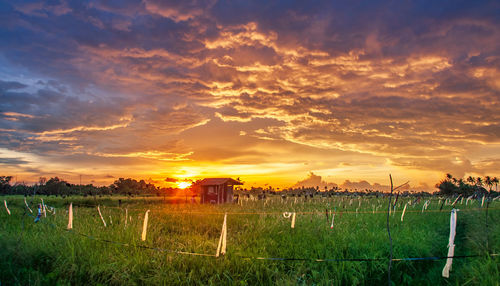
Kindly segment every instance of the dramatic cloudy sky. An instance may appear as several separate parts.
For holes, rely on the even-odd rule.
[[[370,184],[387,184],[390,172],[397,182],[409,180],[412,186],[433,186],[447,171],[458,177],[466,175],[499,175],[500,163],[500,1],[178,1],[175,5],[162,1],[56,1],[0,1],[0,175],[17,175],[19,181],[33,182],[39,177],[59,176],[76,183],[82,174],[85,183],[107,184],[119,177],[150,178],[158,182],[168,178],[197,178],[209,176],[238,176],[249,185],[291,186],[298,182],[320,184],[366,181]]]

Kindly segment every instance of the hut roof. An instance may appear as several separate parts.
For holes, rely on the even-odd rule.
[[[240,185],[244,184],[240,182],[231,178],[206,178],[199,182],[199,185],[203,186],[210,185],[220,185],[226,183],[230,185]]]

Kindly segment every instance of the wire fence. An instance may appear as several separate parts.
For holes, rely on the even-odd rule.
[[[297,257],[272,257],[250,256],[230,252],[220,256],[216,254],[182,251],[169,249],[133,243],[133,244],[102,238],[79,232],[73,229],[65,229],[60,227],[49,221],[41,220],[43,223],[47,223],[52,227],[62,232],[66,232],[71,234],[102,243],[117,245],[117,246],[148,250],[171,254],[212,258],[215,259],[223,259],[233,257],[249,260],[282,261],[296,261],[325,263],[326,262],[365,262],[382,261],[395,262],[410,261],[414,262],[443,260],[454,259],[465,259],[485,257],[498,257],[499,253],[472,254],[468,255],[437,256],[417,257],[407,257],[393,258],[391,252],[391,256],[386,257],[368,258],[364,257],[346,258],[319,258]],[[194,215],[282,215],[283,212],[274,211],[262,212],[212,212],[190,211],[165,211],[161,214]],[[341,210],[335,213],[344,214],[389,214],[392,206],[389,200],[389,206],[387,211],[357,211]],[[406,213],[443,213],[447,211],[441,209],[419,210],[407,210]],[[478,211],[498,211],[500,208],[479,208],[468,208],[461,210],[461,212]],[[324,211],[297,211],[296,214],[325,215]],[[100,205],[80,204],[76,203],[74,207],[81,207],[96,208]],[[24,207],[24,215],[35,217],[28,212],[29,206]],[[105,208],[125,210],[123,207],[118,207],[109,206]],[[144,208],[137,208],[137,210],[144,210]],[[7,202],[5,204],[7,209]]]
[[[245,212],[241,212],[237,211],[233,212],[223,212],[201,211],[193,211],[189,210],[181,211],[166,211],[162,210],[161,213],[164,214],[175,214],[184,215],[188,214],[211,215],[222,215],[226,214],[231,215],[282,215],[284,211],[269,211]],[[385,214],[388,212],[385,210],[376,210],[356,211],[339,209],[336,213],[351,214]],[[444,213],[448,210],[442,209],[427,209],[424,211],[418,210],[406,210],[405,213]],[[297,214],[310,215],[323,215],[325,214],[324,210],[318,210],[316,211],[292,211]],[[123,211],[124,209],[133,210],[143,211],[145,209],[143,208],[119,207],[115,206],[105,206],[106,209],[118,209]],[[87,204],[73,203],[73,207],[79,207],[96,208],[101,205],[96,204],[96,205]],[[487,209],[483,207],[478,207],[474,208],[468,208],[460,209],[461,212],[476,211],[486,211]],[[500,210],[500,208],[490,208],[487,210],[491,211]]]
[[[301,258],[279,257],[269,257],[249,256],[241,255],[236,253],[234,254],[227,254],[226,256],[234,256],[245,259],[260,260],[289,261],[299,261],[322,262],[358,262],[381,261],[386,261],[388,258],[325,258],[321,259],[317,258]],[[208,257],[217,258],[215,254],[202,253],[179,251],[150,246],[124,243],[107,239],[100,238],[72,230],[67,230],[67,232],[96,241],[118,245],[125,247],[129,247],[141,249],[145,249],[181,255],[187,255]],[[445,256],[414,257],[396,258],[390,259],[393,261],[418,261],[441,260],[452,258],[453,259],[473,258],[478,257],[497,256],[500,254],[494,253],[480,255],[480,254],[467,255]],[[221,258],[225,256],[220,256]]]

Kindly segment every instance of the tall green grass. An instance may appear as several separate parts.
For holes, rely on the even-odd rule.
[[[195,284],[212,285],[378,285],[387,284],[387,259],[389,252],[386,222],[387,199],[375,198],[352,199],[348,197],[316,198],[307,200],[290,198],[284,201],[277,196],[261,201],[245,200],[242,205],[224,205],[176,204],[156,198],[89,198],[75,197],[65,198],[43,197],[46,204],[56,208],[56,215],[49,214],[38,223],[33,222],[34,218],[26,213],[22,197],[10,196],[1,198],[7,200],[12,214],[8,215],[3,207],[0,211],[0,282],[4,285],[133,285],[144,284],[191,285]],[[476,200],[467,205],[458,203],[458,220],[455,255],[482,254],[480,258],[454,259],[450,279],[441,278],[441,272],[446,260],[426,261],[393,261],[390,280],[397,285],[497,285],[500,280],[499,257],[486,254],[500,252],[500,202],[494,202],[489,207],[488,228],[486,228],[486,213]],[[400,198],[395,212],[391,213],[390,222],[395,258],[438,256],[446,256],[449,231],[450,206],[446,204],[441,212],[438,198],[433,198],[429,207],[422,213],[423,200],[417,204],[408,205],[403,223],[400,219],[404,204],[415,199]],[[220,258],[176,254],[159,250],[170,250],[210,254],[215,254],[225,211],[228,215],[227,255]],[[316,259],[333,258],[380,258],[381,260],[357,262],[327,262],[256,260],[248,257],[275,257]],[[146,242],[140,240],[144,215],[147,209],[151,209]],[[68,219],[67,208],[73,201],[74,216],[73,231],[65,231]],[[290,229],[290,220],[281,216],[284,211],[298,212],[294,229]],[[334,229],[330,229],[331,215],[328,222],[324,210],[336,210]],[[104,227],[96,209],[95,204],[99,204],[108,226]],[[34,212],[40,197],[29,197],[28,201]],[[138,244],[160,249],[158,250],[138,248]],[[116,241],[122,244],[103,242],[102,240]],[[129,211],[125,226],[125,209]]]

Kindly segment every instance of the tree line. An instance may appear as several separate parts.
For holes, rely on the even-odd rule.
[[[72,184],[64,180],[57,177],[53,177],[48,180],[42,177],[39,180],[39,182],[33,185],[17,184],[12,185],[12,176],[0,176],[0,195],[47,195],[62,196],[77,195],[88,196],[121,195],[134,196],[139,195],[162,196],[174,196],[183,194],[188,191],[170,187],[166,188],[161,188],[143,180],[137,180],[129,178],[120,178],[110,185],[97,187],[91,184],[84,185],[78,184]],[[451,174],[447,174],[445,178],[434,186],[439,190],[435,194],[444,195],[459,195],[468,196],[473,195],[498,194],[498,178],[489,176],[479,177],[455,178]],[[270,187],[264,188],[256,188],[252,187],[250,190],[242,189],[238,190],[234,193],[259,195],[260,194],[285,194],[293,196],[297,196],[314,194],[331,195],[343,193],[353,193],[352,191],[342,190],[338,188],[334,188],[322,190],[318,187],[285,189],[281,190]],[[369,190],[356,190],[354,193],[361,195],[382,195],[383,193],[379,191]],[[195,191],[189,190],[191,195]],[[424,195],[431,195],[429,192]]]
[[[466,178],[456,178],[448,173],[445,178],[435,185],[439,190],[439,194],[446,195],[458,195],[469,196],[473,195],[498,194],[498,186],[499,180],[497,177],[485,176],[484,178],[478,177],[474,177],[470,176]],[[495,187],[495,191],[493,191],[493,187]]]
[[[133,196],[140,195],[163,196],[174,196],[179,192],[179,188],[161,188],[143,180],[137,180],[129,178],[120,178],[112,184],[108,186],[95,186],[91,184],[82,185],[70,183],[58,177],[54,177],[47,180],[41,177],[37,183],[33,185],[17,184],[11,185],[12,176],[0,176],[0,194],[5,195],[43,195],[66,196],[73,195],[92,196],[115,195],[122,195]]]

